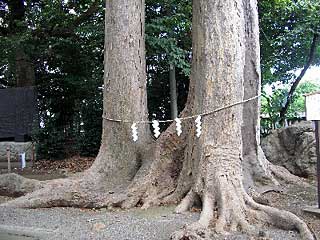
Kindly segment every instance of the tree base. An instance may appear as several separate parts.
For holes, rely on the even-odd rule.
[[[310,240],[315,239],[308,227],[304,222],[292,213],[268,206],[268,201],[257,191],[246,191],[242,184],[241,175],[237,170],[239,156],[233,153],[233,148],[215,149],[207,147],[206,157],[200,164],[206,164],[201,168],[206,172],[199,172],[200,179],[207,179],[203,181],[186,181],[191,170],[186,167],[180,167],[182,163],[169,156],[163,154],[161,159],[141,166],[135,177],[131,182],[123,181],[119,184],[108,184],[109,175],[104,172],[90,169],[79,175],[72,178],[41,182],[34,180],[29,180],[14,174],[0,176],[6,181],[0,181],[0,189],[5,189],[4,185],[10,184],[6,187],[10,195],[17,196],[23,194],[27,195],[1,205],[8,207],[35,208],[63,207],[100,208],[128,208],[137,207],[147,208],[164,204],[179,203],[176,209],[176,213],[183,213],[195,205],[203,207],[199,221],[174,234],[171,239],[207,239],[214,234],[228,234],[238,232],[242,232],[250,236],[261,237],[264,233],[258,230],[257,226],[271,226],[288,230],[297,230],[303,239]],[[295,182],[299,178],[292,175],[282,168],[269,164],[270,171],[276,176],[280,176],[283,181]],[[230,165],[231,161],[235,165]]]

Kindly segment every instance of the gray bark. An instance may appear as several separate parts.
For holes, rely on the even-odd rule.
[[[169,69],[170,87],[170,102],[171,118],[174,119],[178,117],[177,97],[176,77],[175,66],[172,64],[171,63]]]
[[[119,0],[119,1],[106,1],[105,52],[104,99],[104,116],[107,118],[133,121],[131,122],[148,120],[146,90],[146,74],[144,26],[144,1],[138,0],[131,1]],[[149,126],[146,124],[138,125],[139,139],[137,143],[133,143],[131,135],[131,123],[117,122],[108,121],[104,117],[102,139],[100,151],[92,170],[101,169],[105,172],[112,173],[117,172],[113,179],[117,182],[119,179],[128,180],[132,179],[144,160],[147,146],[150,142]]]
[[[93,207],[107,206],[111,199],[110,191],[112,193],[121,188],[125,188],[143,165],[147,165],[153,155],[149,126],[145,124],[138,125],[139,139],[137,143],[132,142],[131,122],[147,120],[146,76],[145,69],[144,9],[145,5],[144,1],[138,0],[129,1],[106,1],[105,50],[104,101],[103,131],[100,150],[95,162],[91,168],[78,176],[68,179],[59,179],[48,182],[45,187],[30,193],[7,204],[7,206],[26,207],[72,206]],[[124,122],[111,121],[107,119],[118,119],[128,121]]]
[[[211,235],[212,226],[217,233],[234,232],[239,230],[255,236],[261,232],[253,225],[258,224],[268,224],[287,229],[297,229],[304,239],[314,239],[306,224],[293,214],[256,203],[243,186],[243,169],[251,166],[243,164],[242,152],[253,152],[256,158],[259,150],[256,125],[258,124],[256,102],[246,109],[241,104],[203,117],[203,130],[200,138],[195,138],[194,119],[182,122],[184,131],[181,137],[177,137],[173,124],[160,137],[154,150],[149,148],[149,130],[147,125],[139,125],[140,141],[135,144],[129,141],[131,137],[130,124],[111,121],[105,118],[123,119],[134,121],[147,119],[145,79],[143,1],[134,0],[129,2],[121,0],[117,1],[107,1],[104,110],[103,136],[100,152],[92,168],[81,176],[65,180],[55,180],[48,183],[42,188],[6,205],[24,207],[71,206],[100,207],[104,206],[131,207],[141,204],[146,207],[163,203],[179,201],[184,197],[175,211],[184,212],[198,202],[202,201],[202,211],[198,222],[173,235],[173,239],[201,239]],[[193,55],[192,72],[187,106],[181,115],[186,116],[199,114],[241,101],[246,96],[254,95],[259,88],[259,72],[255,73],[259,65],[257,49],[257,16],[256,1],[232,0],[221,1],[209,0],[193,0]],[[243,124],[244,109],[252,113],[247,115],[247,123]],[[255,139],[248,139],[241,136],[247,132]],[[253,91],[245,91],[243,86],[252,87]],[[248,73],[250,79],[245,83],[244,79]],[[133,178],[128,188],[125,184]],[[243,142],[249,143],[243,147]],[[247,16],[249,10],[252,15]]]
[[[16,81],[16,86],[19,87],[27,87],[34,86],[35,84],[35,74],[33,65],[30,59],[26,54],[22,48],[23,47],[18,46],[15,52],[15,61]]]
[[[193,178],[193,183],[188,193],[176,209],[178,213],[186,211],[200,199],[202,203],[202,211],[198,222],[173,235],[171,239],[210,239],[214,234],[210,231],[210,227],[214,227],[214,232],[221,233],[240,230],[250,235],[257,236],[259,232],[253,225],[259,222],[264,222],[288,229],[297,229],[304,239],[313,239],[313,236],[305,223],[291,213],[282,211],[256,203],[245,190],[243,183],[243,173],[246,167],[258,167],[247,164],[243,156],[253,155],[253,160],[258,161],[259,144],[258,125],[258,101],[240,106],[236,106],[203,118],[203,131],[200,139],[193,140],[193,145],[188,145],[187,150],[191,157],[189,173]],[[193,108],[193,114],[205,112],[252,97],[259,93],[260,88],[259,56],[257,7],[255,0],[246,1],[240,0],[231,1],[193,0],[193,59],[191,80],[195,82],[195,96]],[[255,222],[250,222],[251,216],[255,216]],[[258,217],[262,215],[268,218]]]
[[[244,184],[246,188],[252,187],[257,183],[256,181],[267,183],[275,183],[277,184],[268,168],[268,163],[260,147],[260,98],[243,105],[242,139],[244,166]],[[245,12],[245,50],[244,79],[244,99],[248,99],[257,96],[261,95],[261,81],[260,58],[259,29],[257,6],[257,0],[244,0],[243,4]]]

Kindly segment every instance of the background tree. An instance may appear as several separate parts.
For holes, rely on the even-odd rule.
[[[95,156],[98,152],[101,139],[102,117],[103,57],[104,7],[102,1],[85,0],[77,1],[9,1],[1,0],[0,5],[0,87],[16,86],[17,74],[15,53],[17,49],[23,49],[25,63],[18,66],[30,66],[24,68],[25,73],[30,72],[29,76],[35,76],[35,83],[38,89],[41,128],[36,130],[33,138],[38,142],[39,157],[50,159],[64,158],[76,154],[87,156]],[[149,119],[170,119],[170,99],[169,68],[170,64],[175,66],[176,72],[178,99],[178,112],[181,112],[185,105],[188,93],[191,52],[191,1],[182,1],[170,0],[160,1],[146,0],[146,33],[147,83]],[[319,2],[314,0],[293,1],[289,0],[263,1],[259,1],[260,29],[262,52],[262,71],[263,85],[270,84],[279,81],[283,83],[294,81],[293,71],[305,67],[311,46],[312,40],[319,22]],[[20,20],[12,20],[15,15],[8,3],[21,6]],[[284,105],[290,89],[282,98],[282,104],[271,106],[273,112],[279,112]],[[313,65],[319,62],[319,47],[316,47]],[[168,124],[161,124],[162,131],[167,128]]]
[[[1,24],[1,58],[0,77],[4,86],[17,86],[16,82],[30,81],[25,76],[35,76],[35,82],[38,92],[39,120],[42,128],[36,128],[33,137],[38,143],[38,153],[40,158],[62,158],[78,153],[87,156],[96,156],[101,139],[102,91],[101,92],[103,73],[103,38],[104,34],[103,25],[103,10],[102,1],[90,1],[84,0],[76,3],[56,1],[1,1],[1,7],[0,11],[2,19]],[[22,7],[23,15],[19,20],[10,20],[15,13],[14,8],[10,6],[16,2]],[[26,59],[25,64],[16,64],[16,55],[17,49],[25,56],[21,59]],[[13,32],[11,25],[11,21],[17,26]]]
[[[271,130],[281,127],[279,126],[280,118],[279,110],[283,105],[283,101],[286,97],[289,90],[288,85],[283,85],[282,87],[273,91],[271,95],[264,94],[262,99],[262,103],[261,114],[262,114],[261,121],[261,129],[264,136],[269,134]],[[320,90],[320,85],[315,83],[309,82],[304,82],[299,85],[295,91],[291,101],[292,101],[288,109],[286,116],[287,121],[293,121],[291,122],[300,121],[304,118],[305,108],[305,99],[304,95],[311,92],[315,92]]]
[[[148,87],[148,107],[150,115],[150,119],[154,118],[162,120],[167,119],[171,119],[170,108],[170,65],[174,67],[177,86],[178,99],[177,100],[178,112],[181,112],[186,102],[189,83],[191,52],[191,13],[192,9],[190,1],[179,1],[173,0],[158,2],[160,1],[146,0],[146,43]],[[168,126],[164,124],[160,126],[163,130]]]
[[[41,129],[35,129],[33,139],[38,142],[38,154],[40,158],[57,159],[64,158],[74,154],[80,154],[84,156],[95,156],[98,152],[101,139],[102,117],[102,107],[103,47],[104,7],[102,1],[83,0],[76,3],[72,1],[30,1],[26,0],[21,2],[25,10],[25,17],[20,25],[25,26],[19,29],[16,34],[7,34],[9,18],[11,14],[7,1],[1,1],[1,31],[0,78],[4,87],[15,86],[16,78],[14,51],[17,45],[21,46],[25,52],[35,73],[39,104]],[[179,113],[183,108],[187,97],[187,91],[189,82],[188,78],[190,70],[191,42],[190,28],[191,24],[191,3],[187,1],[170,1],[162,2],[150,0],[146,2],[147,62],[147,69],[149,100],[149,118],[166,119],[170,118],[169,71],[170,61],[175,65],[176,71]],[[168,125],[162,124],[160,128],[165,129]]]
[[[259,1],[259,6],[261,44],[261,54],[263,85],[278,82],[290,85],[283,97],[281,106],[274,106],[274,110],[279,112],[280,115],[278,120],[283,124],[290,104],[296,88],[310,66],[315,65],[319,65],[320,61],[319,32],[319,25],[320,21],[319,14],[320,6],[318,1],[312,0],[295,1],[287,0],[280,0],[264,1]],[[301,73],[296,77],[294,73],[301,68]]]
[[[254,114],[247,114],[246,119],[252,118],[250,131],[242,127],[244,117],[243,99],[250,94],[244,91],[243,85],[260,86],[257,1],[221,1],[193,0],[193,53],[192,74],[187,104],[180,116],[184,118],[184,134],[178,137],[173,123],[155,143],[150,138],[148,124],[139,124],[140,141],[135,144],[131,141],[130,125],[140,120],[145,122],[147,118],[144,51],[144,3],[138,0],[130,1],[122,0],[107,2],[106,13],[104,116],[102,142],[99,154],[93,166],[82,174],[70,179],[61,179],[43,183],[35,181],[29,184],[30,188],[23,188],[24,192],[30,192],[25,196],[5,204],[5,206],[26,207],[74,206],[87,207],[98,207],[113,206],[127,208],[141,205],[145,208],[150,206],[181,201],[176,211],[181,212],[186,211],[198,201],[202,202],[202,210],[199,221],[181,232],[174,235],[172,239],[201,238],[212,235],[211,226],[219,233],[231,232],[240,230],[250,235],[257,235],[260,231],[253,227],[256,223],[268,223],[282,228],[298,230],[304,239],[315,239],[306,224],[293,214],[257,203],[252,190],[247,186],[244,172],[255,174],[274,169],[270,164],[267,170],[262,167],[261,160],[257,153],[250,166],[242,156],[245,149],[242,145],[245,134],[258,136],[256,125],[258,121],[257,101],[251,104]],[[203,119],[203,130],[200,138],[195,138],[194,119],[190,115],[201,115]],[[211,114],[202,114],[222,107],[226,108]],[[257,141],[251,143],[255,152],[259,150]],[[8,178],[20,178],[16,175],[7,175]],[[246,73],[251,73],[245,80]],[[260,91],[257,86],[253,91]],[[252,189],[258,186],[251,184]]]

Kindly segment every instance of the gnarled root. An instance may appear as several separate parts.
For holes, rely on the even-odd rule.
[[[242,232],[250,236],[259,237],[266,235],[261,229],[265,229],[266,225],[286,230],[295,230],[300,233],[301,238],[307,240],[314,240],[315,238],[306,224],[294,214],[258,203],[246,192],[242,182],[241,171],[239,157],[229,149],[214,149],[215,154],[211,157],[209,153],[200,164],[201,168],[196,182],[193,187],[181,202],[176,209],[176,213],[182,213],[190,209],[200,198],[202,203],[202,210],[199,221],[172,235],[172,239],[176,240],[189,239],[209,239],[216,234],[227,234],[231,233]]]
[[[285,182],[288,183],[299,185],[305,187],[310,187],[310,184],[304,179],[294,175],[291,173],[285,168],[281,166],[275,165],[270,163],[269,168],[272,173],[276,178]]]
[[[68,179],[59,179],[46,183],[44,187],[34,191],[26,194],[26,195],[1,205],[3,206],[10,207],[32,208],[36,208],[43,207],[41,208],[60,206],[80,206],[80,198],[83,198],[83,194],[79,195],[76,189],[76,182]]]
[[[208,192],[203,193],[202,198],[202,210],[199,221],[188,226],[184,227],[184,229],[173,234],[171,239],[175,240],[190,239],[210,239],[217,234],[223,234],[235,233],[239,231],[253,237],[265,236],[267,234],[262,231],[256,229],[261,229],[265,224],[286,230],[295,230],[299,232],[302,239],[309,240],[314,240],[315,238],[306,224],[294,214],[268,206],[257,203],[242,189],[233,184],[233,187],[223,184],[216,195],[209,194]],[[190,209],[199,198],[199,195],[194,192],[194,190],[191,190],[181,202],[176,209],[176,213],[182,213]],[[223,182],[227,183],[227,180]]]
[[[3,204],[1,206],[11,207],[30,208],[64,207],[98,207],[103,206],[107,202],[106,199],[112,199],[110,192],[118,191],[113,187],[113,191],[106,191],[98,174],[94,176],[87,172],[87,175],[80,176],[72,178],[51,180],[42,182],[34,180],[27,179],[17,175],[13,175],[15,180],[18,180],[23,183],[22,185],[18,184],[21,188],[25,185],[30,183],[30,187],[24,191],[20,191],[22,194],[15,196],[22,196],[18,198]],[[19,192],[17,187],[14,192]],[[109,200],[108,202],[113,202]]]
[[[169,195],[175,190],[176,186],[176,178],[180,171],[179,168],[179,160],[166,157],[162,155],[161,160],[155,161],[149,166],[143,166],[139,171],[127,189],[127,194],[123,195],[123,198],[119,198],[118,205],[126,209],[138,206],[140,206],[144,209],[148,208],[151,206],[157,206],[163,204],[163,199]]]

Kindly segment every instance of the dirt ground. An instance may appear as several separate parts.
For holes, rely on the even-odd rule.
[[[97,239],[128,240],[137,239],[160,240],[168,239],[171,233],[181,228],[186,224],[196,221],[199,216],[199,212],[190,212],[184,215],[178,215],[173,213],[174,206],[155,208],[145,211],[139,209],[135,209],[128,211],[112,211],[104,209],[96,210],[65,208],[39,209],[14,209],[0,208],[0,240],[6,240],[65,239]],[[320,240],[320,216],[310,214],[303,211],[305,207],[316,205],[317,200],[315,182],[313,182],[311,187],[307,188],[293,185],[286,185],[283,189],[283,193],[275,192],[270,192],[265,194],[271,206],[290,211],[302,218],[309,226]],[[27,177],[42,180],[69,176],[73,172],[60,163],[61,167],[50,167],[50,169],[42,168],[39,164],[37,168],[17,172]],[[295,232],[288,232],[272,229],[268,234],[266,239],[283,240],[300,239]],[[241,234],[239,235],[233,235],[217,237],[217,239],[234,239],[243,240],[249,238]],[[15,233],[5,230],[8,226],[12,228],[18,227],[23,228]],[[10,200],[8,197],[0,196],[0,204]],[[29,236],[25,231],[32,232]],[[83,169],[76,167],[78,171]],[[87,163],[82,166],[88,167]],[[41,233],[44,228],[45,234]],[[48,229],[49,234],[45,233]]]
[[[294,185],[288,185],[284,186],[284,193],[279,193],[271,192],[266,194],[267,199],[270,201],[270,205],[282,209],[287,210],[297,215],[304,220],[313,231],[319,240],[320,238],[320,215],[310,214],[302,210],[311,206],[316,207],[318,201],[317,198],[317,194],[316,183],[312,181],[312,187],[308,188],[298,186]]]

